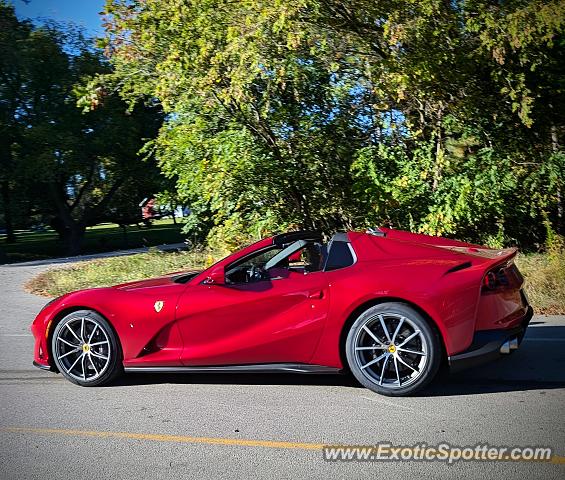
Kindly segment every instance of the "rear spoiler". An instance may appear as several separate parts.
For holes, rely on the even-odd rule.
[[[493,249],[482,247],[441,246],[441,248],[457,252],[476,257],[482,261],[481,263],[484,268],[489,269],[495,266],[509,262],[518,254],[518,248]]]

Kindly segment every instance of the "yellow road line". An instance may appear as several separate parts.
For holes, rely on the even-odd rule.
[[[176,435],[123,432],[78,430],[68,429],[39,428],[19,427],[7,427],[0,430],[4,432],[41,434],[70,436],[77,437],[113,438],[156,441],[161,442],[182,443],[203,444],[229,446],[261,447],[280,449],[321,450],[329,444],[315,443],[260,440],[252,440],[216,437],[199,437]],[[551,460],[535,460],[517,459],[513,461],[540,462],[565,465],[565,456],[552,455]]]
[[[251,440],[228,438],[199,437],[159,434],[152,434],[123,432],[101,431],[76,430],[60,429],[35,428],[10,427],[1,429],[7,432],[45,434],[105,438],[115,438],[156,441],[164,442],[191,443],[232,446],[241,446],[275,448],[297,449],[310,450],[321,450],[325,444],[258,440]]]

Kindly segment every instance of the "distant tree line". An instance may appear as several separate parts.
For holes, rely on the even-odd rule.
[[[71,254],[79,253],[86,227],[106,221],[126,224],[141,221],[139,203],[145,196],[166,187],[166,179],[161,175],[153,156],[148,153],[144,158],[138,153],[147,141],[155,137],[162,123],[163,113],[159,104],[143,102],[129,108],[117,93],[106,92],[100,106],[85,113],[77,104],[87,79],[111,72],[111,67],[101,51],[78,30],[53,24],[34,26],[30,21],[17,19],[12,5],[0,0],[0,216],[9,242],[16,241],[14,229],[49,226],[55,229]]]

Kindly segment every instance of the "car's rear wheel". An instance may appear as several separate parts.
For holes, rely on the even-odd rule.
[[[80,310],[71,313],[63,318],[57,325],[52,335],[52,348],[53,358],[57,368],[69,381],[82,386],[99,386],[109,383],[122,372],[121,350],[117,337],[109,323],[99,314],[90,310]]]
[[[346,356],[351,371],[361,384],[378,393],[390,396],[400,396],[413,394],[429,383],[435,377],[441,362],[441,341],[438,334],[421,314],[407,305],[400,303],[382,303],[369,308],[360,315],[351,327],[346,340]]]

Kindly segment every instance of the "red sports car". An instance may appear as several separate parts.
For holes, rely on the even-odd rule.
[[[365,232],[336,233],[326,244],[319,233],[299,231],[269,237],[232,254],[204,271],[192,271],[110,287],[85,290],[67,294],[48,303],[33,322],[32,329],[35,339],[35,366],[60,372],[70,381],[83,386],[96,386],[110,382],[123,371],[166,372],[337,372],[350,370],[360,383],[378,393],[397,396],[411,394],[430,383],[444,360],[453,369],[477,364],[518,348],[533,313],[522,287],[524,280],[513,262],[516,249],[496,250],[452,240],[383,228]]]

